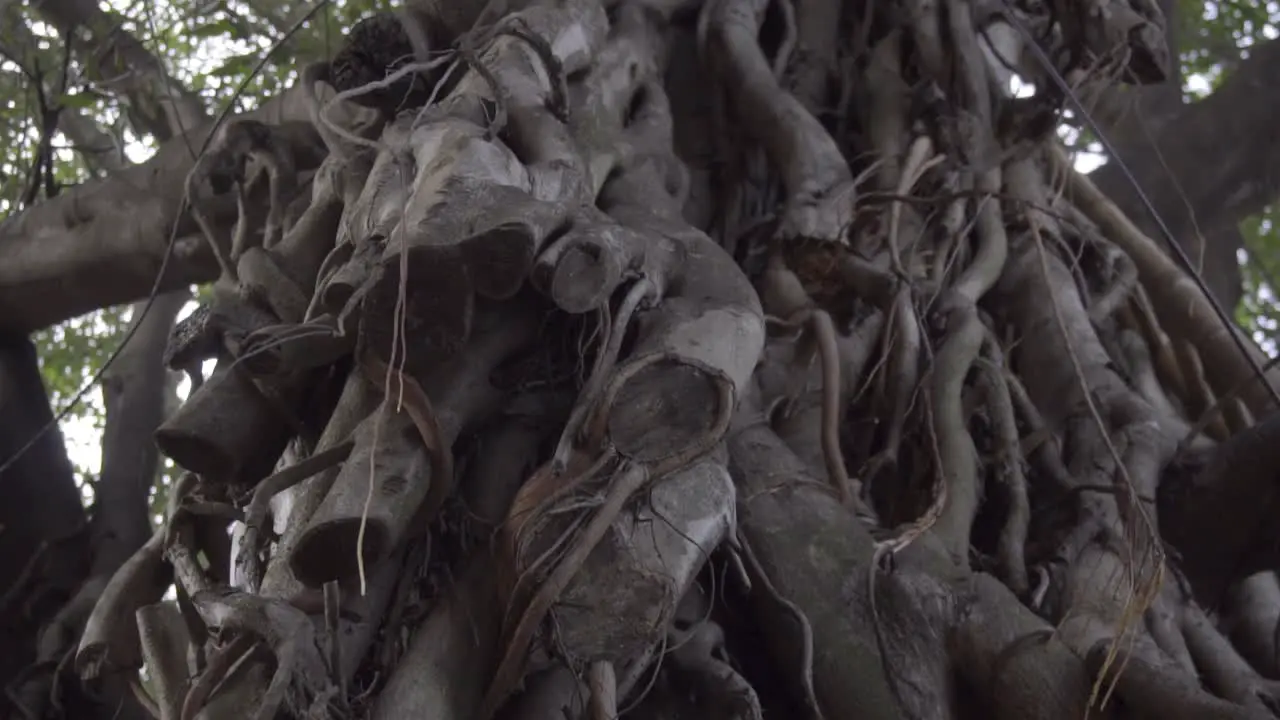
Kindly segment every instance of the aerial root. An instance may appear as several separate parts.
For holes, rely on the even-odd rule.
[[[664,655],[724,716],[755,720],[769,702],[762,677],[733,663],[722,638],[729,621],[707,619],[741,598],[712,590],[707,616],[679,628],[662,614],[652,635],[635,632],[626,658],[569,652],[578,584],[610,585],[591,565],[612,529],[649,525],[683,532],[659,512],[662,481],[704,465],[726,489],[716,518],[752,540],[730,554],[772,651],[785,659],[785,688],[814,717],[878,717],[865,698],[883,698],[877,677],[851,685],[814,656],[872,661],[865,613],[847,605],[872,602],[872,621],[905,627],[899,607],[874,608],[875,590],[849,577],[899,553],[897,586],[931,598],[916,578],[962,577],[929,621],[949,631],[970,620],[948,616],[951,601],[978,598],[992,637],[963,639],[964,649],[938,646],[963,674],[982,674],[995,656],[1033,673],[1036,665],[1020,654],[1037,654],[1054,675],[1027,685],[1074,693],[1062,707],[1089,703],[1084,656],[1126,701],[1145,710],[1176,705],[1252,718],[1276,697],[1192,601],[1155,594],[1173,592],[1150,512],[1173,454],[1170,427],[1196,439],[1195,453],[1251,424],[1258,383],[1226,387],[1220,334],[1208,327],[1202,301],[1169,311],[1169,297],[1186,300],[1170,265],[1070,172],[1067,195],[1051,193],[1040,165],[1046,142],[1017,143],[995,135],[996,118],[1007,102],[981,63],[978,19],[962,0],[913,4],[901,19],[868,6],[854,51],[821,40],[814,3],[714,0],[701,7],[698,41],[719,107],[747,120],[741,141],[700,166],[687,148],[676,158],[672,127],[682,127],[690,102],[662,75],[680,21],[617,2],[535,5],[522,18],[469,35],[460,48],[316,104],[316,121],[336,157],[346,145],[377,151],[350,154],[360,192],[341,185],[316,193],[341,214],[324,253],[307,252],[298,278],[291,266],[244,271],[259,253],[239,255],[237,287],[219,289],[221,307],[249,305],[216,342],[236,348],[185,411],[225,406],[219,422],[199,425],[202,439],[234,435],[248,446],[271,428],[284,440],[255,454],[209,443],[226,460],[118,577],[170,566],[198,613],[190,640],[208,655],[202,671],[184,694],[182,720],[251,689],[267,719],[279,711],[360,713],[419,619],[442,635],[475,611],[501,628],[493,661],[469,646],[464,661],[497,666],[488,686],[475,692],[480,717],[494,716],[532,671],[539,682],[577,686],[568,668],[585,667],[592,720],[625,715],[631,685]],[[373,503],[430,474],[430,497],[396,518],[414,526],[380,548],[375,574],[402,574],[385,614],[376,604],[362,622],[346,622],[352,603],[374,603],[349,578],[307,576],[291,564],[305,527],[324,518],[350,477],[358,473],[366,510],[354,545],[364,586],[364,525]],[[485,507],[484,522],[500,526],[497,558],[474,551],[476,534],[455,497],[485,505],[493,499],[454,480],[508,445],[485,445],[494,420],[543,423],[521,462],[498,473],[523,480],[513,502]],[[372,139],[328,116],[340,105],[394,86],[411,73],[443,71],[426,105],[378,123]],[[246,525],[236,551],[238,590],[206,567],[195,519],[222,518]],[[299,421],[329,412],[333,393],[359,383],[369,402],[338,401],[318,451],[273,473],[286,441],[318,430]],[[829,118],[811,79],[811,48],[829,47],[847,71],[840,110],[851,117]],[[268,245],[281,253],[294,239],[274,207],[263,218],[243,196],[233,248],[265,225]],[[477,347],[511,326],[482,326],[487,314],[527,326],[528,338],[482,359]],[[998,677],[986,702],[999,718],[1038,716]],[[906,670],[900,657],[936,639],[925,631],[881,648],[891,682]],[[467,608],[428,601],[466,561]],[[394,463],[347,437],[373,413],[374,434],[386,433]],[[718,581],[718,535],[699,554],[686,579]],[[683,219],[699,215],[742,250],[732,255]],[[285,537],[271,539],[267,524],[273,499],[291,508]],[[250,303],[237,293],[280,277],[291,285]],[[272,650],[278,669],[253,679],[229,669],[268,666],[255,650]],[[534,387],[563,401],[559,416],[540,407]],[[593,344],[594,364],[581,387],[583,346]],[[907,62],[924,73],[913,92],[902,75]],[[132,605],[112,599],[98,603],[113,618]],[[324,602],[300,609],[299,585]],[[721,190],[724,207],[694,207]],[[401,678],[437,671],[406,663]],[[641,595],[626,581],[601,589]],[[1198,670],[1216,698],[1187,679]],[[850,509],[872,515],[873,536]],[[879,193],[856,190],[874,174]],[[376,424],[394,406],[398,425]]]

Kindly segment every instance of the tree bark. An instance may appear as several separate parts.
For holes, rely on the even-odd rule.
[[[1161,195],[1152,195],[1152,184],[1158,178],[1168,180],[1173,171],[1165,157],[1180,154],[1182,149],[1174,150],[1182,139],[1162,134],[1165,126],[1186,111],[1181,64],[1177,62],[1166,82],[1135,88],[1105,87],[1094,104],[1093,115],[1116,148],[1118,160],[1127,164],[1143,191],[1149,195],[1161,218],[1168,222],[1171,201],[1176,203],[1174,211],[1193,218],[1218,218],[1221,210],[1215,207],[1187,207],[1189,201],[1181,196],[1171,199]],[[1235,309],[1240,299],[1242,291],[1237,251],[1243,243],[1238,226],[1243,216],[1217,222],[1211,227],[1191,226],[1174,235],[1175,240],[1193,262],[1216,299],[1224,308]],[[1151,236],[1160,239],[1160,231],[1150,214],[1137,198],[1131,183],[1118,166],[1111,173],[1095,172],[1092,177],[1111,198]],[[1161,0],[1160,6],[1166,20],[1166,35],[1171,57],[1179,57],[1184,33],[1180,31],[1182,12],[1175,1]],[[1198,173],[1187,177],[1173,176],[1177,188],[1196,182]],[[1240,57],[1223,67],[1231,77],[1240,61]],[[1156,166],[1140,164],[1139,159],[1157,162]]]
[[[363,20],[328,64],[302,74],[328,93],[293,133],[243,121],[217,136],[191,177],[197,211],[239,231],[210,303],[175,331],[168,361],[185,367],[216,359],[217,369],[155,433],[160,449],[188,472],[171,492],[163,524],[114,572],[93,610],[83,637],[76,670],[121,683],[147,658],[175,657],[186,643],[196,664],[158,672],[153,704],[180,719],[396,717],[428,710],[452,718],[726,717],[885,718],[1263,717],[1277,690],[1210,619],[1213,558],[1166,556],[1164,536],[1190,548],[1177,527],[1222,534],[1226,553],[1251,544],[1177,506],[1178,471],[1188,456],[1265,445],[1266,427],[1249,428],[1269,397],[1257,384],[1231,394],[1248,364],[1176,263],[1066,163],[1056,142],[1024,127],[982,39],[1010,28],[967,0],[837,9],[831,2],[533,0],[505,7],[433,2]],[[1120,57],[1122,76],[1153,83],[1168,74],[1158,11],[1146,0],[1110,3],[1106,14],[1067,0],[1026,19],[1062,75]],[[1209,486],[1205,503],[1221,508],[1247,479],[1240,473]],[[185,628],[153,602],[172,576]],[[261,162],[275,170],[262,193],[244,169]],[[310,161],[299,138],[315,133],[324,144]],[[281,213],[281,188],[310,190]],[[101,232],[90,220],[62,234]],[[1095,707],[1114,687],[1121,703]]]
[[[214,280],[218,270],[212,252],[183,205],[184,180],[194,165],[188,142],[199,149],[213,131],[211,123],[185,136],[169,140],[147,161],[68,190],[0,223],[0,246],[8,259],[0,268],[0,327],[23,331],[38,329],[96,309],[145,297],[158,281],[160,293]],[[295,89],[236,119],[259,119],[273,124],[290,123],[297,146],[305,148],[318,142],[319,136],[298,123],[309,116],[302,89]],[[234,201],[215,206],[210,218],[217,233],[229,237],[235,217]],[[172,237],[174,247],[164,275],[157,279]]]
[[[171,329],[178,314],[190,299],[190,293],[179,291],[158,296],[148,309],[147,301],[136,303],[132,308],[134,333],[103,376],[102,388],[106,413],[102,447],[101,475],[96,485],[95,514],[90,526],[94,549],[93,573],[110,575],[151,536],[150,491],[157,470],[158,454],[151,436],[164,419],[169,385],[163,360]]]
[[[1116,103],[1115,120],[1103,112],[1103,125],[1119,129],[1119,152],[1189,258],[1198,266],[1219,303],[1229,310],[1239,301],[1239,272],[1234,251],[1240,247],[1237,222],[1270,203],[1280,191],[1266,181],[1275,163],[1266,152],[1242,152],[1242,148],[1267,147],[1272,109],[1261,89],[1276,62],[1268,40],[1246,58],[1215,95],[1174,112],[1174,84],[1163,84],[1139,93],[1142,101]],[[35,330],[103,306],[132,301],[148,293],[163,255],[177,198],[154,190],[179,187],[190,165],[179,162],[150,164],[147,179],[110,176],[69,191],[69,200],[104,198],[107,205],[122,209],[119,217],[112,215],[105,225],[116,226],[119,218],[164,217],[163,222],[130,222],[133,233],[97,233],[70,219],[57,220],[64,212],[54,207],[27,211],[35,216],[22,224],[0,226],[0,246],[12,248],[14,275],[0,274],[0,327]],[[162,290],[212,280],[217,274],[211,257],[190,224],[182,226],[171,270],[162,281]],[[1092,174],[1095,181],[1148,235],[1163,243],[1163,237],[1122,172],[1113,163]],[[249,114],[279,122],[308,119],[297,89],[267,104],[284,110]],[[29,282],[28,277],[76,277],[75,290],[55,299],[43,282]],[[77,269],[74,248],[90,244],[101,250],[84,264],[112,269],[96,277]],[[58,226],[79,225],[74,235],[33,238],[25,228]],[[177,148],[199,147],[207,133],[196,125],[190,138],[175,138],[166,155],[177,155]],[[10,314],[31,319],[5,321]],[[1200,236],[1213,239],[1200,246]]]

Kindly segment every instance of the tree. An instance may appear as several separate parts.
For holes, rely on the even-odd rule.
[[[1277,697],[1275,544],[1258,536],[1274,501],[1275,395],[1262,355],[1182,262],[1071,166],[1053,131],[1081,89],[1158,84],[1172,74],[1160,10],[1148,2],[1111,3],[1104,14],[1064,1],[1036,13],[967,3],[841,4],[818,0],[415,2],[353,22],[333,54],[301,51],[291,87],[251,109],[218,119],[94,3],[49,0],[37,10],[105,82],[115,78],[131,124],[163,140],[152,159],[62,191],[47,181],[49,132],[20,211],[0,224],[0,406],[0,577],[15,579],[4,597],[6,710],[18,717],[496,717],[724,716],[1077,718],[1114,688],[1102,717],[1268,718]],[[103,387],[107,434],[93,513],[81,510],[52,419],[26,333],[100,307],[142,299]],[[145,523],[157,449],[181,468],[157,528]],[[270,33],[294,31],[298,11],[262,0],[251,6]],[[167,414],[165,366],[192,378],[187,400]],[[198,310],[173,326],[190,284],[216,279]],[[1014,73],[1037,90],[1023,99],[1007,90]]]

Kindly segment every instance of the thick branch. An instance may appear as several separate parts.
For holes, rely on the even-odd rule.
[[[1236,276],[1229,273],[1235,260],[1234,248],[1202,247],[1201,236],[1217,241],[1224,238],[1218,234],[1235,226],[1241,219],[1258,212],[1280,194],[1280,143],[1274,131],[1275,118],[1280,115],[1280,100],[1269,88],[1275,73],[1280,67],[1280,41],[1271,40],[1252,48],[1250,54],[1211,96],[1186,108],[1154,129],[1150,138],[1141,129],[1125,134],[1132,140],[1122,145],[1121,159],[1128,165],[1163,221],[1194,262],[1204,261],[1202,268],[1218,297],[1230,302],[1236,293],[1224,295],[1226,283]],[[1112,162],[1090,175],[1094,182],[1152,238],[1162,235],[1117,162]]]
[[[137,329],[104,376],[103,387],[106,421],[102,444],[102,471],[96,490],[97,505],[91,528],[95,555],[93,573],[110,575],[151,535],[149,489],[155,476],[158,457],[151,435],[163,419],[168,385],[162,358],[174,320],[190,296],[186,291],[159,296],[146,315],[139,319],[146,302],[135,303],[133,313]]]
[[[182,189],[194,162],[186,143],[199,147],[212,130],[211,124],[165,143],[149,161],[76,187],[0,223],[0,252],[6,260],[0,264],[0,328],[28,331],[38,329],[93,310],[145,297],[156,280],[182,200]],[[196,226],[185,213],[178,218],[177,244],[159,289],[163,292],[215,279],[218,268],[206,243],[197,233]],[[300,85],[240,116],[274,124],[307,120],[310,112]],[[303,150],[318,144],[318,136],[299,121],[290,137]],[[233,201],[212,220],[227,234],[237,214]],[[329,112],[337,123],[346,124],[343,105]]]

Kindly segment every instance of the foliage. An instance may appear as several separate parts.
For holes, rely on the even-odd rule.
[[[1277,282],[1280,277],[1280,230],[1277,226],[1280,209],[1274,204],[1259,215],[1245,220],[1240,226],[1245,246],[1240,256],[1244,293],[1241,304],[1236,313],[1237,320],[1263,342],[1264,348],[1273,356],[1277,354],[1276,339],[1280,331],[1280,309],[1277,305],[1277,292],[1280,286]]]
[[[127,307],[116,307],[90,313],[37,333],[34,340],[38,348],[41,372],[55,413],[60,413],[69,405],[118,345],[127,327],[129,311]],[[95,387],[74,407],[62,423],[63,432],[79,485],[84,487],[87,480],[98,473],[99,463],[97,441],[103,431],[104,419],[103,399],[99,388]],[[84,488],[86,500],[91,499],[91,490]]]
[[[1228,68],[1246,55],[1249,47],[1257,43],[1277,36],[1276,18],[1280,13],[1280,4],[1275,1],[1259,3],[1246,0],[1231,0],[1202,3],[1184,0],[1180,4],[1179,42],[1184,74],[1202,76],[1208,81],[1203,87],[1188,87],[1189,100],[1209,93],[1220,82],[1224,66]]]

